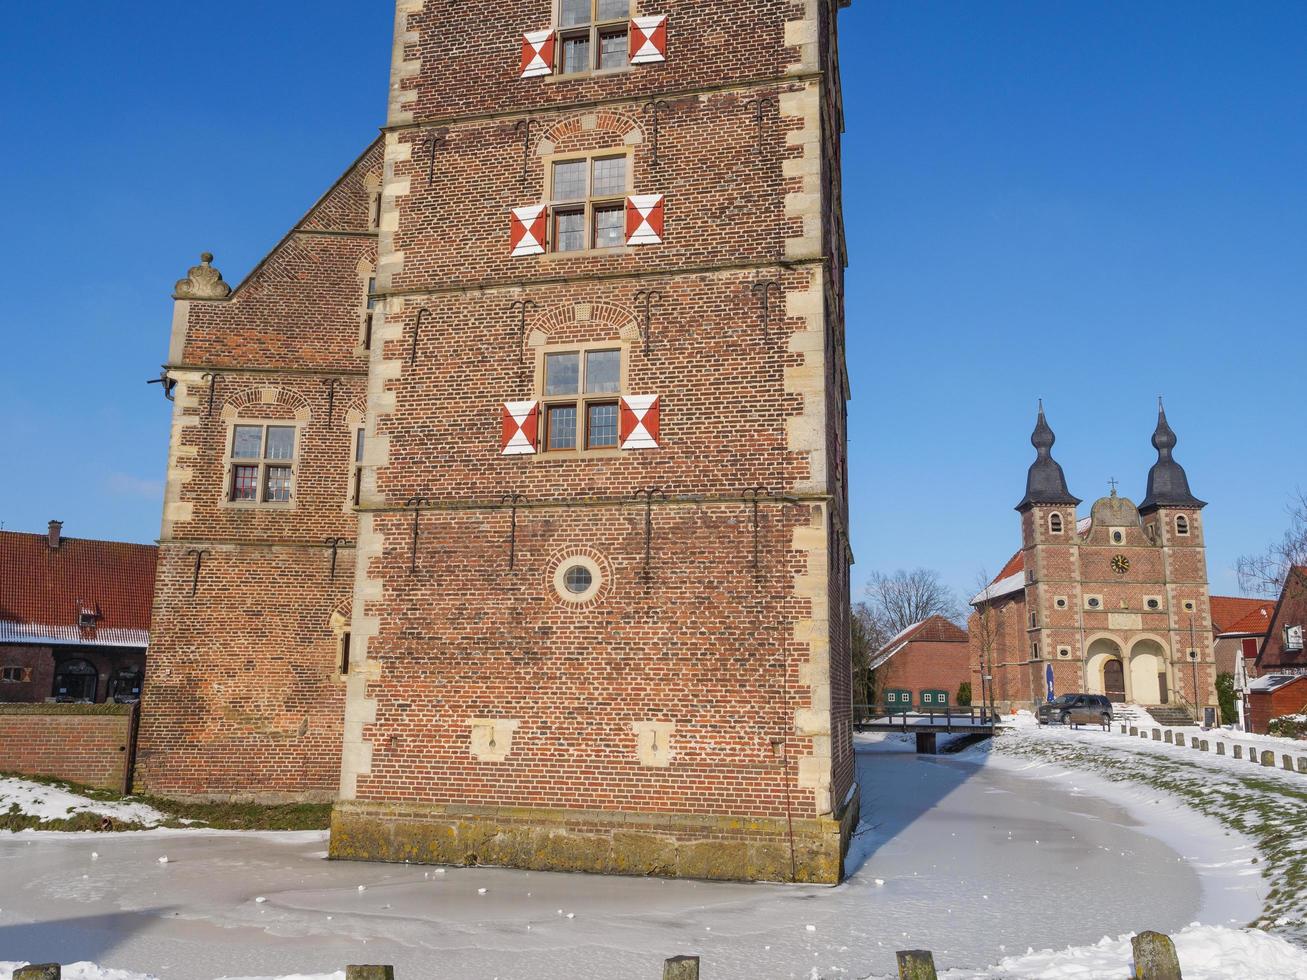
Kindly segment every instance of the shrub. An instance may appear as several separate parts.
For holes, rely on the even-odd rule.
[[[1215,682],[1222,724],[1235,724],[1238,719],[1234,687],[1234,676],[1229,673],[1219,673]]]
[[[1307,714],[1297,714],[1277,717],[1271,720],[1268,725],[1268,734],[1280,737],[1300,739],[1307,739]]]
[[[956,704],[960,706],[967,707],[971,706],[972,702],[972,690],[970,681],[965,681],[960,684],[956,697]]]

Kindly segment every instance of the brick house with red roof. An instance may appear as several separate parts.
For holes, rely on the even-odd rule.
[[[1256,678],[1249,682],[1248,703],[1249,731],[1266,734],[1271,719],[1292,714],[1307,714],[1307,566],[1295,566],[1289,570],[1284,587],[1271,615],[1269,627],[1263,640],[1255,662]]]
[[[926,711],[956,704],[959,687],[970,680],[968,633],[941,615],[936,615],[908,627],[883,646],[872,658],[869,667],[875,672],[876,686],[883,706],[891,710],[917,709]]]
[[[153,599],[157,550],[155,546],[63,537],[61,522],[51,521],[46,535],[0,531],[0,702],[79,701],[83,702],[130,701],[138,699],[144,674]]]

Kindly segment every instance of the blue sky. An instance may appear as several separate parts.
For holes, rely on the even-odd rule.
[[[1234,592],[1233,558],[1280,535],[1288,492],[1307,481],[1302,396],[1307,368],[1307,73],[1301,55],[1307,3],[951,2],[856,0],[841,20],[847,121],[845,203],[851,258],[848,289],[855,587],[874,569],[931,566],[961,593],[1015,551],[1036,397],[1044,397],[1072,491],[1092,502],[1115,476],[1136,501],[1143,495],[1157,395],[1164,394],[1194,491],[1205,500],[1213,590]],[[392,13],[386,0],[325,0],[315,3],[226,2],[219,13],[185,4],[28,5],[0,38],[0,119],[12,137],[0,171],[9,199],[0,259],[7,287],[0,399],[13,470],[0,485],[0,519],[7,529],[40,530],[51,516],[67,521],[67,534],[149,541],[157,534],[169,412],[157,388],[144,385],[165,358],[173,284],[204,248],[214,251],[229,282],[237,282],[374,135],[383,118]]]

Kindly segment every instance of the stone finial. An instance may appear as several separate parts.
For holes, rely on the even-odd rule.
[[[174,293],[175,299],[214,300],[225,299],[231,294],[231,287],[223,281],[221,272],[212,266],[213,257],[212,253],[206,252],[201,255],[201,264],[189,269],[187,277],[177,282]]]

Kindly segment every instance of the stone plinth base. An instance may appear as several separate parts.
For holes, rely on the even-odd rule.
[[[786,818],[727,817],[692,814],[639,813],[514,807],[481,807],[441,804],[388,804],[359,801],[339,801],[333,811],[329,854],[333,859],[513,867],[526,869],[725,880],[794,881],[835,884],[843,878],[843,857],[858,816],[859,796],[856,790],[837,817],[793,820],[793,850]]]

